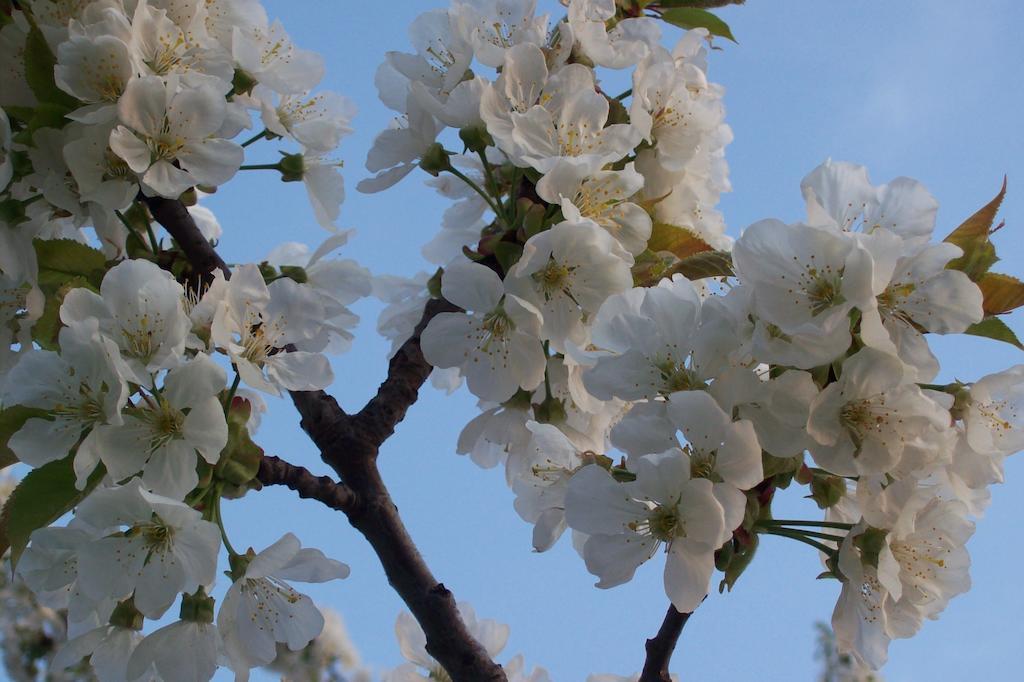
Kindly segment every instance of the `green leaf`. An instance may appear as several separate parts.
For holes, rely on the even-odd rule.
[[[983,293],[983,307],[986,317],[994,315],[1007,313],[1024,305],[1024,284],[1017,278],[1007,275],[989,272],[982,276],[976,283]]]
[[[728,25],[717,16],[705,10],[691,7],[668,8],[660,14],[662,20],[684,29],[705,28],[713,35],[725,38],[737,44],[737,42]]]
[[[75,485],[76,478],[73,468],[73,455],[33,470],[21,480],[7,501],[0,516],[0,556],[9,547],[11,551],[11,567],[15,567],[35,530],[49,526],[78,505],[99,483],[105,474],[105,468],[100,464],[89,478],[84,490],[76,490]]]
[[[964,333],[966,334],[984,337],[1008,343],[1024,351],[1024,346],[1013,331],[1000,319],[995,317],[991,317],[983,320],[969,327]]]
[[[5,468],[19,461],[8,445],[10,437],[19,430],[28,419],[34,417],[41,417],[45,415],[45,411],[17,405],[0,410],[0,469]]]
[[[683,259],[666,271],[665,276],[670,277],[675,274],[682,274],[690,280],[695,280],[710,277],[729,277],[734,275],[730,253],[723,251],[708,251]]]
[[[944,241],[960,247],[964,251],[963,256],[947,263],[947,268],[963,271],[976,283],[998,259],[995,248],[990,239],[995,219],[1007,189],[1007,181],[1005,175],[1001,189],[991,201],[966,220],[955,230],[946,237]]]
[[[690,229],[662,222],[654,222],[652,229],[652,233],[647,246],[648,250],[656,253],[661,252],[669,252],[681,259],[685,259],[696,254],[714,250],[704,240]]]
[[[44,289],[56,289],[75,278],[82,278],[98,288],[107,269],[107,260],[101,251],[70,239],[46,240],[37,239],[33,241],[39,265],[39,286]]]
[[[54,70],[56,59],[39,27],[34,24],[30,29],[27,36],[24,49],[25,73],[26,80],[31,90],[41,104],[49,104],[64,107],[65,111],[70,111],[78,107],[79,101],[58,88],[54,79]]]

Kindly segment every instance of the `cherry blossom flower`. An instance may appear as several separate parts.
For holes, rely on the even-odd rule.
[[[152,194],[175,199],[184,191],[197,184],[216,186],[228,181],[240,167],[244,156],[242,148],[234,142],[213,136],[224,123],[227,112],[223,95],[208,85],[178,90],[175,77],[165,82],[161,77],[147,76],[130,81],[118,104],[118,115],[123,124],[111,131],[110,146],[141,178],[143,189]]]
[[[324,626],[324,618],[310,599],[294,590],[287,581],[313,582],[318,583],[348,577],[350,568],[340,562],[326,558],[319,550],[301,547],[299,540],[289,533],[262,552],[241,558],[246,567],[229,589],[221,605],[217,618],[217,625],[233,670],[239,675],[246,676],[249,669],[271,663],[277,655],[276,643],[283,643],[292,651],[299,651],[320,634]]]
[[[446,269],[441,281],[442,293],[447,300],[473,313],[469,316],[461,313],[442,313],[433,318],[422,334],[423,354],[431,364],[443,368],[458,367],[466,379],[470,390],[481,399],[496,402],[507,400],[519,389],[532,390],[543,381],[546,358],[539,336],[542,320],[539,312],[533,305],[514,295],[507,294],[500,278],[486,266],[468,262],[454,263]]]

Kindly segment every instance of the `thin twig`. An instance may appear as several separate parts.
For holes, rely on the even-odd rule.
[[[648,639],[645,646],[646,652],[646,660],[638,682],[671,682],[669,664],[681,633],[692,613],[681,613],[670,604],[662,624],[654,638]]]
[[[354,492],[343,483],[335,481],[327,476],[316,476],[302,466],[294,465],[275,456],[265,455],[260,463],[257,479],[265,486],[282,485],[298,493],[301,498],[317,500],[329,508],[346,513],[352,512],[358,503],[358,499]]]

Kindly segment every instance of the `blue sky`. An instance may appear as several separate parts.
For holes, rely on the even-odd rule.
[[[930,0],[835,2],[756,2],[722,11],[740,42],[711,55],[710,77],[727,88],[726,104],[736,140],[727,150],[734,190],[721,203],[732,236],[762,217],[796,221],[803,216],[799,179],[827,157],[866,164],[876,184],[904,175],[922,180],[941,202],[937,232],[942,236],[994,195],[1005,172],[1011,187],[1002,215],[1008,224],[997,240],[1006,273],[1024,275],[1021,234],[1024,205],[1017,183],[1024,182],[1024,137],[1021,133],[1023,46],[1018,37],[1024,9],[1012,0],[960,3]],[[522,651],[530,664],[544,665],[559,682],[578,682],[591,672],[633,673],[642,666],[644,639],[655,632],[666,608],[659,561],[641,569],[633,583],[601,592],[566,541],[545,555],[530,552],[530,527],[518,520],[499,471],[482,471],[454,453],[457,434],[476,411],[465,391],[448,398],[428,388],[381,454],[380,465],[409,528],[437,577],[484,615],[511,624],[512,636],[504,658]],[[264,0],[272,17],[280,18],[297,43],[325,54],[328,71],[323,86],[346,94],[360,106],[355,132],[341,147],[350,195],[343,209],[341,225],[359,230],[346,252],[377,273],[411,274],[426,267],[418,248],[435,234],[446,203],[422,186],[422,173],[384,194],[364,196],[354,192],[369,144],[391,115],[377,102],[372,75],[385,50],[408,50],[405,28],[416,14],[439,3],[407,0],[380,2]],[[814,621],[829,619],[839,584],[814,579],[821,569],[812,549],[782,539],[766,538],[754,563],[731,594],[710,597],[687,626],[672,666],[689,680],[814,680]],[[1020,646],[1024,591],[1019,586],[1024,495],[1024,460],[1009,461],[1006,485],[994,489],[992,506],[971,542],[974,588],[912,640],[893,643],[885,675],[892,681],[1002,679],[1024,659]],[[392,627],[402,604],[389,588],[373,553],[343,518],[282,489],[270,489],[226,506],[234,545],[262,548],[288,530],[353,567],[351,578],[311,590],[316,599],[341,611],[367,663],[382,668],[401,662]],[[318,242],[326,235],[315,225],[300,184],[282,185],[268,172],[239,178],[208,201],[226,227],[221,252],[232,262],[259,260],[280,240]],[[335,394],[345,407],[356,409],[371,395],[386,370],[385,343],[372,332],[379,305],[369,301],[356,306],[365,319],[352,352],[335,360]],[[936,340],[946,378],[973,379],[1024,360],[1014,348],[979,339]],[[289,403],[272,404],[259,437],[268,452],[324,472]],[[813,518],[816,512],[793,489],[780,495],[777,516]],[[274,146],[266,143],[256,154],[273,155]],[[1009,322],[1024,332],[1024,318]]]

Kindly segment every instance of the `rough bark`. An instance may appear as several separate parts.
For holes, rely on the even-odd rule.
[[[261,461],[257,478],[263,486],[282,485],[296,492],[301,498],[317,500],[329,508],[346,513],[355,509],[359,499],[349,487],[326,476],[316,476],[303,467],[293,464],[274,456],[265,455]]]
[[[646,661],[638,682],[671,682],[669,667],[670,661],[684,626],[692,614],[678,612],[674,606],[670,605],[658,633],[653,638],[646,640]]]

